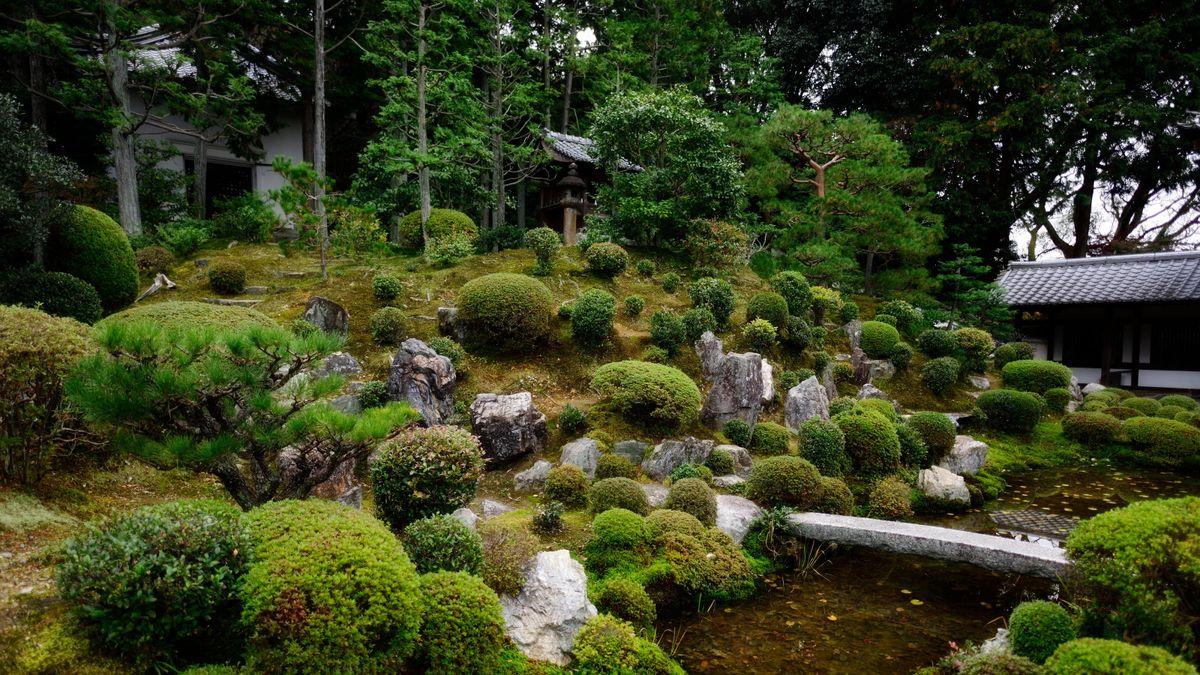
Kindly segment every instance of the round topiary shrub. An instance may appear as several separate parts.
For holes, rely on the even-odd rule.
[[[1005,388],[1013,389],[1041,394],[1052,388],[1069,388],[1072,374],[1069,368],[1056,362],[1036,360],[1016,360],[1005,365],[1002,370],[1002,376]]]
[[[753,433],[753,429],[744,421],[740,419],[732,419],[725,423],[723,429],[723,433],[730,442],[735,445],[748,448],[752,441]]]
[[[13,270],[0,273],[0,305],[35,307],[48,314],[72,319],[89,324],[97,321],[103,313],[100,296],[88,282],[68,274],[60,272],[47,272],[32,267],[21,270]]]
[[[829,411],[832,418],[841,413],[849,411],[857,408],[857,401],[853,398],[844,396],[840,396],[830,401]]]
[[[686,337],[686,328],[681,318],[669,310],[661,310],[652,314],[650,322],[650,336],[653,344],[663,349],[670,355],[676,354]]]
[[[772,457],[755,462],[752,466],[747,480],[745,493],[748,498],[766,507],[789,506],[799,509],[807,508],[820,497],[820,475],[815,466],[806,460],[799,457],[785,455]]]
[[[1121,421],[1114,416],[1101,412],[1081,411],[1066,415],[1061,422],[1064,436],[1071,440],[1088,446],[1112,443],[1121,431]]]
[[[598,458],[595,476],[596,481],[611,478],[624,478],[633,479],[637,477],[638,468],[631,460],[623,455],[612,453],[605,453]]]
[[[900,442],[894,425],[877,413],[859,408],[840,413],[832,419],[844,433],[846,451],[852,460],[857,473],[865,477],[886,475],[894,472],[899,468],[900,458]]]
[[[800,456],[812,463],[822,475],[838,477],[850,471],[851,461],[845,450],[845,438],[839,426],[832,421],[818,418],[811,418],[801,424],[799,430],[800,444]]]
[[[1037,664],[1023,657],[1017,656],[1005,651],[995,650],[984,651],[980,650],[961,658],[961,666],[957,672],[961,675],[1044,675],[1043,669]]]
[[[890,314],[881,313],[877,312],[872,320],[876,321],[894,326],[898,325],[896,317]]]
[[[790,446],[791,434],[790,430],[783,426],[772,422],[761,422],[754,425],[752,437],[749,448],[754,454],[766,456],[782,455],[790,453]]]
[[[360,406],[364,409],[378,408],[386,406],[390,401],[385,382],[377,380],[364,382],[358,393],[358,399]]]
[[[889,357],[895,347],[900,341],[900,334],[894,326],[878,321],[867,321],[862,324],[860,346],[865,354],[872,359],[885,359]]]
[[[644,310],[646,302],[644,297],[640,295],[629,295],[624,300],[625,311],[627,315],[635,318],[641,315]]]
[[[420,578],[420,589],[424,602],[420,643],[423,660],[428,667],[428,672],[463,673],[492,673],[499,669],[507,640],[501,606],[496,593],[477,577],[467,573],[446,571],[426,574]]]
[[[460,288],[458,303],[458,315],[468,338],[475,344],[503,351],[513,351],[528,348],[542,339],[548,331],[553,310],[553,301],[550,292],[540,281],[525,275],[506,273],[492,273],[469,281]]]
[[[881,303],[876,310],[876,314],[887,314],[895,317],[895,325],[906,335],[912,336],[923,321],[922,313],[907,301],[896,299]]]
[[[1029,433],[1037,425],[1045,411],[1045,405],[1037,395],[1027,392],[1008,389],[983,391],[977,400],[977,405],[986,417],[986,424],[993,429],[1017,433]]]
[[[929,451],[920,434],[906,423],[896,425],[897,436],[900,442],[901,454],[901,463],[904,467],[915,468],[921,468],[929,465]]]
[[[676,428],[696,421],[701,403],[700,391],[694,382],[680,370],[668,366],[638,361],[621,361],[604,365],[596,370],[590,385],[601,396],[601,402],[610,406],[628,418],[639,423],[670,428]]]
[[[255,327],[278,329],[279,325],[272,319],[261,312],[250,308],[191,301],[168,301],[144,305],[140,304],[107,317],[97,323],[96,328],[102,329],[115,324],[142,321],[153,323],[167,330],[176,330],[203,327],[221,331],[242,331]]]
[[[678,289],[681,282],[681,278],[679,274],[675,272],[669,272],[663,276],[662,285],[663,290],[668,293],[673,293]]]
[[[774,291],[784,298],[790,315],[800,317],[807,317],[812,308],[813,298],[813,292],[806,278],[801,273],[794,271],[782,271],[773,276],[770,283]]]
[[[929,452],[930,457],[935,460],[944,457],[954,445],[957,428],[953,420],[943,413],[927,411],[915,413],[908,418],[907,425],[919,434]]]
[[[535,253],[537,261],[533,273],[540,276],[548,275],[552,270],[554,259],[563,242],[558,233],[551,229],[543,226],[527,231],[524,236],[524,246]]]
[[[702,536],[707,529],[696,517],[688,513],[661,508],[653,510],[646,518],[646,522],[650,529],[651,538],[656,542],[660,541],[665,534],[672,532],[682,533],[691,536]]]
[[[1141,412],[1124,406],[1112,406],[1103,408],[1099,411],[1116,418],[1119,420],[1131,419],[1129,418],[1144,416]],[[1095,410],[1089,410],[1095,412]]]
[[[726,326],[734,307],[734,298],[733,289],[729,282],[722,279],[711,277],[705,277],[696,280],[690,284],[688,289],[691,300],[695,307],[709,309],[718,326],[722,327]]]
[[[261,505],[247,515],[254,544],[254,559],[241,590],[244,606],[241,623],[248,628],[247,667],[256,672],[295,672],[308,670],[316,663],[335,663],[346,672],[398,671],[415,650],[423,609],[417,574],[398,539],[381,523],[361,511],[326,500],[284,500]]]
[[[45,265],[48,270],[64,272],[81,279],[94,287],[106,312],[112,312],[132,304],[138,295],[138,271],[132,248],[124,231],[113,219],[98,210],[77,204],[70,215],[53,224],[45,250]]]
[[[1184,660],[1161,648],[1129,644],[1116,639],[1081,638],[1062,644],[1045,663],[1045,674],[1050,675],[1094,675],[1104,673],[1127,675],[1195,675],[1196,669]]]
[[[656,605],[642,585],[626,577],[616,577],[605,581],[597,598],[598,609],[625,621],[642,630],[647,630],[653,627],[656,616]]]
[[[624,509],[640,515],[646,515],[650,510],[648,498],[637,482],[628,478],[607,478],[593,483],[588,494],[591,513],[602,513],[611,509]]]
[[[1065,609],[1057,603],[1039,600],[1022,602],[1011,613],[1009,621],[1009,639],[1014,654],[1027,658],[1036,663],[1043,663],[1061,644],[1071,641],[1076,637],[1072,619]]]
[[[652,277],[656,271],[657,266],[654,260],[648,259],[644,259],[637,261],[635,267],[639,274],[646,277]]]
[[[733,474],[736,469],[735,460],[729,452],[719,449],[714,449],[705,462],[705,466],[715,475],[722,476]]]
[[[903,371],[907,369],[911,362],[913,351],[912,347],[903,342],[896,345],[892,350],[888,357],[898,371]]]
[[[460,344],[447,337],[441,336],[436,336],[431,338],[427,341],[427,345],[439,355],[447,357],[451,362],[459,370],[460,376],[462,371],[463,363],[467,355],[465,351]]]
[[[985,372],[987,358],[995,348],[995,342],[991,335],[986,331],[974,328],[960,328],[954,332],[962,362],[962,367],[969,372]]]
[[[1200,403],[1189,396],[1178,394],[1169,394],[1159,398],[1159,403],[1163,406],[1177,406],[1186,411],[1200,411]]]
[[[236,507],[213,501],[190,500],[145,507],[70,540],[63,548],[56,575],[61,596],[72,605],[72,613],[109,649],[144,663],[165,662],[186,663],[221,655],[236,656],[241,637],[237,626],[240,610],[238,587],[248,568],[252,546],[241,512]]]
[[[1129,397],[1121,400],[1121,405],[1136,410],[1144,415],[1152,416],[1156,414],[1162,405],[1157,400],[1146,397]]]
[[[152,277],[159,273],[169,273],[175,262],[174,255],[168,250],[160,246],[147,246],[134,251],[135,262],[140,273],[145,276]]]
[[[615,568],[638,566],[645,557],[652,537],[650,528],[643,515],[623,508],[611,508],[599,513],[593,520],[592,526],[593,534],[584,549],[588,571],[597,576]]]
[[[810,508],[815,512],[839,515],[850,515],[854,507],[854,497],[850,489],[844,481],[838,478],[823,475],[820,479],[820,485],[817,498]]]
[[[1010,342],[1000,345],[996,349],[994,357],[994,366],[998,369],[1003,369],[1005,365],[1011,362],[1021,360],[1032,360],[1034,355],[1034,347],[1028,343],[1022,342]]]
[[[827,287],[812,286],[813,300],[812,312],[814,325],[819,326],[824,324],[826,317],[833,317],[839,315],[843,302],[841,295],[838,291]]]
[[[625,249],[617,244],[609,242],[600,242],[589,247],[586,254],[586,262],[588,270],[595,275],[607,278],[612,278],[622,273],[629,264],[629,256]]]
[[[685,462],[671,472],[666,483],[669,485],[686,478],[696,478],[702,480],[707,484],[711,483],[713,476],[712,471],[706,466],[693,464],[689,462]]]
[[[783,342],[787,345],[798,351],[802,351],[807,348],[812,340],[812,328],[809,323],[800,317],[794,316],[788,316],[786,323],[786,328],[783,334]]]
[[[213,263],[210,267],[207,274],[209,284],[213,291],[222,295],[236,295],[241,293],[245,290],[247,274],[245,266],[233,261],[220,260]]]
[[[1125,420],[1122,424],[1122,430],[1129,441],[1140,454],[1140,459],[1149,465],[1158,466],[1175,466],[1200,456],[1200,430],[1187,424],[1173,420],[1154,417],[1138,417]]]
[[[479,235],[476,225],[468,215],[455,209],[431,209],[425,228],[430,240],[438,239],[454,235],[460,235],[473,240]],[[424,245],[422,234],[420,210],[416,210],[400,218],[397,224],[398,243],[405,248],[414,249],[421,249]]]
[[[716,502],[715,495],[710,487],[700,478],[684,478],[673,483],[663,504],[663,508],[688,513],[696,517],[700,522],[709,526],[715,525],[716,519]]]
[[[383,307],[373,313],[369,320],[368,328],[376,345],[393,346],[402,342],[406,333],[407,319],[402,309],[394,307]]]
[[[900,520],[911,517],[913,513],[911,503],[912,488],[900,478],[893,476],[889,476],[877,482],[870,492],[867,505],[867,512],[871,517],[889,520]]]
[[[684,671],[655,644],[637,636],[631,624],[606,614],[601,614],[587,621],[576,635],[572,650],[575,661],[575,673],[625,673],[675,675],[683,675]]]
[[[612,327],[616,312],[616,302],[613,295],[603,290],[594,288],[586,291],[575,301],[571,316],[572,338],[581,345],[594,347],[607,341],[612,331]]]
[[[588,497],[588,481],[586,476],[579,467],[568,464],[553,467],[547,475],[544,488],[544,493],[547,500],[558,502],[569,508],[578,508],[586,505]]]
[[[697,340],[706,332],[715,332],[718,328],[717,322],[711,311],[705,307],[698,307],[687,310],[682,316],[684,331],[689,343],[693,343]]]
[[[419,573],[423,574],[440,571],[459,571],[478,576],[483,566],[483,556],[482,539],[476,531],[454,516],[443,514],[427,517],[410,523],[403,531],[402,540],[405,550]]]
[[[898,422],[899,418],[894,405],[891,401],[880,399],[869,398],[858,401],[857,404],[862,409],[874,412],[882,416],[894,424]]]
[[[744,326],[742,330],[742,337],[746,345],[751,349],[759,353],[767,352],[775,345],[778,335],[774,326],[764,319],[755,319]]]
[[[789,315],[789,306],[782,294],[771,292],[759,293],[751,297],[747,304],[746,311],[746,323],[751,322],[756,319],[763,319],[779,330],[786,328],[786,321]]]
[[[372,289],[374,297],[380,301],[389,302],[396,299],[403,291],[403,284],[396,276],[389,274],[383,273],[375,276],[372,280]]]
[[[447,425],[425,428],[408,428],[381,446],[370,470],[375,496],[376,514],[399,532],[409,523],[424,517],[450,512],[464,505],[473,498],[483,469],[483,452],[477,439],[465,430]]]
[[[950,357],[957,351],[958,345],[953,333],[943,329],[932,328],[924,331],[918,336],[917,345],[921,352],[931,358]]]
[[[1043,395],[1048,410],[1052,412],[1061,414],[1066,408],[1068,404],[1072,399],[1070,392],[1064,388],[1055,387],[1047,390]]]

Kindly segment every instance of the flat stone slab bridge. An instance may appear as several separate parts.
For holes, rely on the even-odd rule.
[[[860,546],[951,561],[964,562],[995,571],[1024,574],[1053,579],[1064,577],[1071,567],[1063,550],[1010,538],[920,524],[816,513],[797,513],[788,517],[797,534],[813,540]]]

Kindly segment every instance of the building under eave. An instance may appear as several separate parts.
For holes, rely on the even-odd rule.
[[[1081,382],[1138,388],[1200,390],[1200,251],[1127,255],[1011,264],[998,281],[1007,302],[1017,310],[1018,330],[1037,350],[1037,358],[1047,358],[1069,366]]]

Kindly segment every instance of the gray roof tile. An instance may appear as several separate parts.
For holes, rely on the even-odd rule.
[[[544,129],[544,138],[546,142],[554,152],[564,157],[569,161],[593,164],[597,164],[597,159],[593,155],[595,143],[592,139],[553,131]],[[618,162],[619,169],[626,170],[640,171],[642,167],[639,167],[623,159]]]
[[[1110,256],[1079,259],[1016,263],[1011,264],[998,280],[1008,303],[1015,306],[1134,303],[1147,302],[1200,301],[1200,251]]]

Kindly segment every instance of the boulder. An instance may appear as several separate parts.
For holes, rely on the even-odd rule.
[[[481,503],[482,514],[484,519],[495,517],[515,510],[515,508],[504,503],[488,499],[483,499]]]
[[[799,428],[801,424],[809,419],[816,418],[824,420],[829,420],[829,398],[827,392],[814,375],[798,384],[788,391],[785,403],[785,421],[787,426],[794,430]]]
[[[829,363],[819,375],[821,383],[826,390],[827,398],[831,401],[838,397],[838,390],[833,375],[833,364]]]
[[[362,413],[362,406],[358,394],[343,394],[332,399],[328,402],[333,409],[346,414],[357,415]]]
[[[514,477],[514,486],[517,491],[537,491],[542,489],[545,483],[547,477],[553,465],[549,462],[545,460],[538,460],[533,466],[526,470],[518,473]]]
[[[681,440],[666,440],[656,446],[647,458],[641,463],[641,470],[647,476],[656,481],[662,481],[669,477],[674,470],[685,463],[699,465],[704,464],[713,449],[715,443],[711,440],[701,440],[688,436]]]
[[[734,461],[736,475],[743,476],[747,475],[750,469],[752,461],[751,456],[748,450],[740,446],[728,444],[714,446],[713,451],[721,450],[730,454]]]
[[[773,368],[765,357],[761,359],[762,367],[762,371],[761,375],[763,392],[761,401],[763,405],[768,404],[774,400],[775,396],[773,372]]]
[[[590,480],[594,479],[600,452],[599,443],[592,438],[585,437],[569,442],[561,448],[560,464],[576,466],[581,469],[586,477]]]
[[[757,421],[763,398],[762,357],[755,353],[731,353],[724,356],[701,411],[701,419],[708,426],[719,429],[732,419],[739,419],[752,427]]]
[[[624,456],[630,460],[633,464],[637,465],[641,464],[647,453],[651,448],[650,444],[635,440],[624,440],[616,443],[613,447],[612,451],[616,454]]]
[[[1090,383],[1082,387],[1081,394],[1086,395],[1105,390],[1107,386],[1097,383]],[[1072,376],[1074,382],[1078,387],[1078,380]]]
[[[570,662],[570,653],[577,631],[590,619],[597,615],[597,611],[587,598],[587,580],[582,565],[571,557],[566,549],[539,553],[526,569],[523,590],[516,596],[501,596],[500,600],[508,638],[530,659],[565,666]]]
[[[954,446],[944,458],[938,462],[938,466],[956,474],[965,475],[974,475],[980,470],[986,461],[988,452],[987,444],[966,435],[958,434],[955,438]]]
[[[457,519],[469,528],[474,529],[479,518],[472,510],[466,507],[461,507],[452,512],[451,516]]]
[[[981,654],[1007,654],[1011,653],[1011,646],[1008,628],[998,628],[995,636],[983,642],[979,647],[977,651]]]
[[[349,316],[347,311],[339,304],[321,296],[313,296],[308,302],[302,318],[324,332],[337,333],[344,335],[348,333],[349,323]]]
[[[735,495],[717,495],[716,499],[717,503],[716,527],[730,536],[736,542],[740,544],[747,533],[752,522],[762,513],[762,509],[751,500]]]
[[[409,338],[403,342],[393,359],[386,383],[389,398],[394,401],[405,401],[422,415],[425,424],[430,426],[443,423],[453,412],[453,393],[457,383],[457,374],[449,358],[439,355],[425,343],[415,338]]]
[[[917,485],[918,489],[928,498],[949,504],[970,505],[970,494],[963,477],[940,466],[933,466],[919,471]]]
[[[862,320],[855,319],[849,322],[842,327],[843,332],[847,335],[850,346],[852,350],[856,349],[860,347],[860,343],[862,327]]]
[[[326,357],[312,372],[314,376],[320,378],[332,375],[352,376],[363,373],[363,368],[357,359],[347,352],[335,352]]]
[[[643,483],[641,487],[646,496],[649,503],[652,508],[660,508],[665,501],[669,491],[665,486],[657,483]]]
[[[875,399],[890,401],[890,399],[886,393],[870,383],[866,383],[861,386],[858,392],[855,396],[856,400]]]
[[[723,346],[722,341],[710,331],[706,331],[695,343],[694,348],[700,361],[702,376],[705,381],[712,382],[717,376],[724,358]]]
[[[465,338],[465,331],[461,323],[458,319],[458,313],[457,308],[451,307],[438,307],[437,312],[438,328],[441,335],[450,337],[460,342]]]
[[[333,501],[337,501],[354,506],[361,506],[362,487],[355,474],[356,459],[350,457],[334,467],[328,478],[312,489],[312,496]],[[302,455],[300,449],[294,446],[287,446],[281,450],[278,459],[279,470],[286,482],[293,483],[302,472],[321,473],[329,467],[330,459],[325,454],[314,449]]]
[[[986,376],[978,374],[967,375],[967,381],[974,389],[985,390],[989,389],[991,385],[990,381]]]
[[[1072,375],[1069,382],[1068,390],[1073,401],[1082,401],[1083,393],[1078,378],[1074,375]]]
[[[894,365],[889,359],[864,359],[860,364],[863,370],[864,382],[869,382],[889,379],[895,375],[896,370]]]
[[[501,462],[510,460],[532,452],[540,452],[545,449],[548,436],[546,417],[534,406],[530,392],[520,392],[515,394],[503,395],[487,393],[477,395],[470,409],[473,432],[480,440],[486,458],[492,461]]]
[[[728,489],[737,485],[743,484],[746,480],[744,477],[735,474],[713,477],[712,486],[716,488]]]

